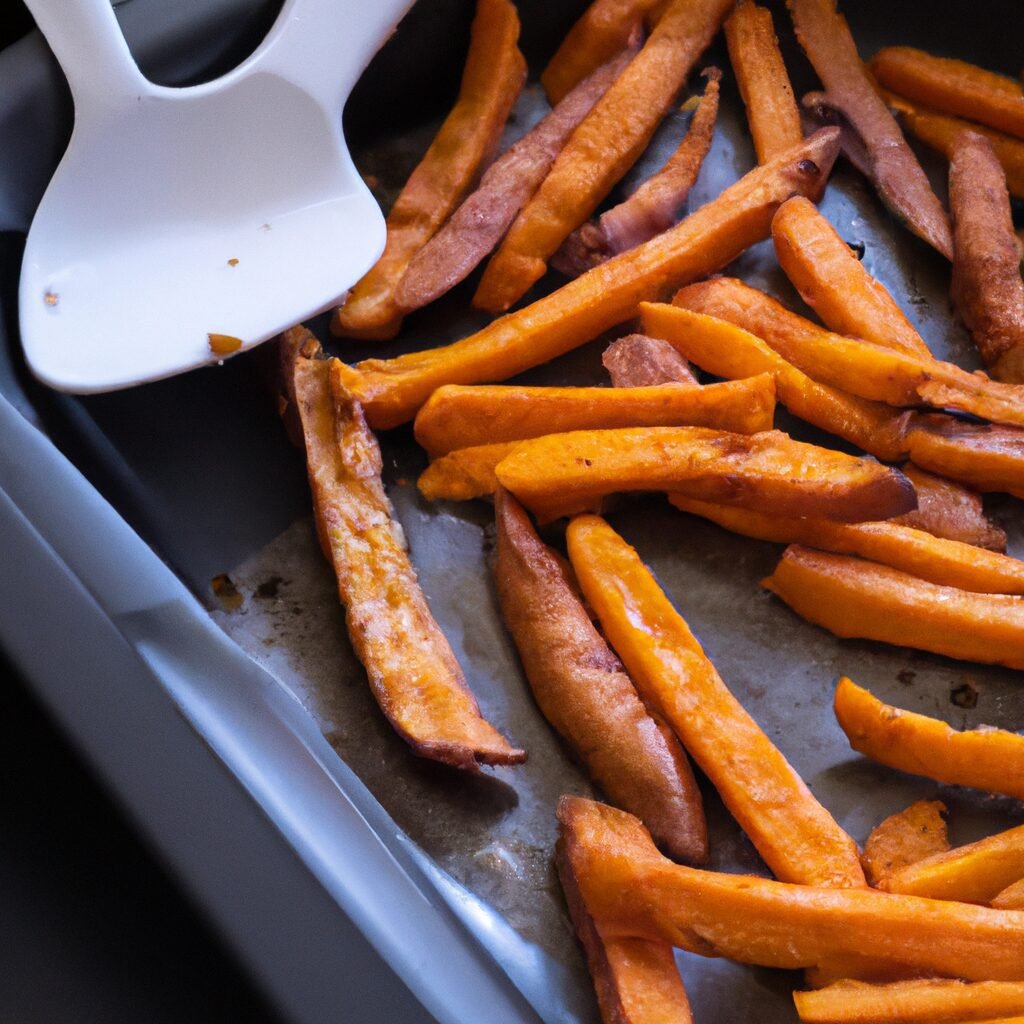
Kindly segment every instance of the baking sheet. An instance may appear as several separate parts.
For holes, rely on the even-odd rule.
[[[426,462],[404,429],[383,438],[387,485],[407,535],[428,598],[491,722],[531,753],[528,765],[470,777],[413,758],[380,717],[348,645],[329,570],[313,541],[299,454],[288,449],[250,363],[243,361],[124,394],[79,400],[38,397],[39,405],[75,429],[68,442],[98,477],[117,463],[124,471],[104,484],[131,520],[211,605],[210,578],[227,571],[241,595],[240,608],[213,608],[214,618],[239,645],[292,689],[332,743],[421,850],[512,928],[490,930],[475,903],[480,933],[499,959],[534,966],[530,996],[546,1020],[596,1020],[596,1010],[550,865],[555,801],[562,792],[592,792],[536,711],[501,623],[487,567],[490,509],[484,504],[429,506],[418,498],[413,481]],[[937,795],[947,803],[954,843],[1024,821],[1021,805],[901,776],[852,755],[830,712],[832,680],[844,672],[897,705],[937,715],[957,726],[1020,726],[1024,705],[1017,674],[862,642],[842,642],[801,621],[756,584],[773,568],[781,547],[737,538],[649,497],[610,518],[654,570],[735,692],[839,821],[860,842],[878,820],[916,799]],[[354,100],[349,120],[363,136],[355,157],[386,203],[419,157],[454,87],[471,3],[422,3],[380,59]],[[865,243],[865,266],[890,288],[939,356],[977,365],[964,332],[948,318],[947,266],[884,214],[870,189],[853,171],[839,166],[822,208],[847,240]],[[897,12],[871,0],[847,11],[865,53],[886,42],[921,45],[1013,72],[1012,32],[998,31],[1000,19],[1021,19],[1013,4],[979,3],[939,18],[925,4],[905,4]],[[792,976],[679,955],[698,1021],[792,1020]],[[755,163],[734,84],[727,70],[716,143],[690,199],[693,209]],[[384,356],[463,336],[486,319],[466,310],[473,281],[434,307],[410,318],[400,341],[371,349]],[[748,842],[705,786],[715,869],[764,871]],[[529,57],[541,61],[581,5],[522,4]],[[600,381],[600,342],[523,376],[528,382],[587,383]],[[769,245],[761,244],[729,271],[801,308],[777,268]],[[658,165],[686,127],[686,117],[670,117],[638,174]],[[799,91],[814,84],[789,37],[787,15],[772,5]],[[1024,554],[1018,503],[992,503],[1011,536],[1011,553]],[[518,105],[513,133],[523,130],[541,111],[533,88]],[[333,352],[355,360],[372,347],[329,341],[322,322],[315,326]],[[954,693],[977,695],[974,708],[953,703]],[[717,43],[705,60],[729,68]],[[940,181],[943,164],[928,155],[927,165]]]

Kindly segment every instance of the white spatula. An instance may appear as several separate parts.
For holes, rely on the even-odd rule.
[[[37,211],[27,242],[20,286],[21,333],[29,366],[40,379],[58,389],[78,393],[109,391],[172,375],[220,359],[231,348],[246,349],[338,301],[380,255],[385,237],[382,215],[352,164],[341,130],[341,109],[358,76],[413,0],[288,0],[268,37],[245,62],[217,81],[180,89],[154,85],[142,76],[129,52],[108,0],[28,0],[29,7],[69,79],[75,107],[75,125],[70,145]]]

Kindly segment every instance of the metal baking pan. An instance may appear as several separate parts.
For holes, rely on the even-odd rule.
[[[48,392],[26,374],[13,325],[21,237],[67,137],[71,110],[62,81],[38,36],[31,36],[0,54],[0,216],[2,337],[0,348],[0,641],[290,1020],[595,1021],[596,1008],[551,869],[554,802],[562,791],[593,792],[533,706],[497,611],[487,567],[489,510],[485,504],[427,506],[413,484],[425,461],[404,429],[383,437],[386,483],[410,540],[425,591],[491,721],[531,752],[528,765],[469,777],[413,758],[374,709],[345,638],[328,568],[314,548],[302,459],[287,443],[253,357],[115,395],[73,398]],[[842,642],[800,620],[756,585],[775,564],[780,548],[738,538],[650,499],[623,508],[612,520],[652,566],[730,685],[845,828],[861,841],[878,820],[914,799],[939,794],[948,805],[954,842],[1024,821],[1020,805],[897,775],[852,755],[830,713],[832,680],[847,673],[894,703],[965,725],[1021,726],[1024,701],[1017,674],[864,642]],[[366,73],[345,114],[356,160],[386,205],[414,164],[456,90],[472,7],[469,0],[422,0]],[[938,355],[976,366],[968,340],[948,312],[948,266],[884,214],[869,187],[849,167],[838,167],[822,208],[848,241],[863,243],[865,265],[891,289]],[[250,49],[273,19],[275,4],[259,0],[130,0],[118,8],[127,35],[147,74],[171,84],[216,74]],[[859,0],[846,11],[864,53],[888,42],[918,45],[1015,74],[1021,14],[1016,3],[984,0],[938,12],[929,4]],[[790,1021],[792,976],[679,955],[698,1021]],[[726,73],[717,141],[691,198],[691,207],[706,201],[755,162],[734,83]],[[409,321],[400,341],[372,348],[382,355],[457,338],[482,321],[467,310],[472,282]],[[523,0],[523,48],[536,71],[584,5]],[[706,788],[716,869],[764,871],[747,840]],[[600,341],[526,375],[525,381],[590,383],[600,380]],[[800,308],[764,243],[741,257],[733,271]],[[780,5],[773,10],[798,92],[814,85]],[[685,115],[669,117],[635,174],[657,165],[685,129]],[[991,503],[1019,556],[1024,552],[1020,506],[1009,500]],[[521,132],[543,109],[533,87],[518,104],[508,136]],[[240,597],[225,606],[212,594],[211,579],[228,574]],[[363,356],[369,347],[327,342],[343,358]],[[922,155],[940,190],[944,165],[926,152]],[[729,68],[720,40],[702,61]]]

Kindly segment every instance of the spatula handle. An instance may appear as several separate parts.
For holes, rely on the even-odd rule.
[[[109,0],[24,0],[66,75],[77,107],[83,100],[112,103],[134,92],[140,94],[147,91],[148,83],[139,70],[130,52]]]

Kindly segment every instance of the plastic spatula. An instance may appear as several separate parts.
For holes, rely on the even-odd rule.
[[[75,106],[75,124],[69,147],[38,209],[28,237],[20,285],[21,336],[30,368],[44,383],[75,394],[108,391],[166,377],[221,359],[230,349],[245,350],[337,302],[374,262],[383,248],[385,222],[354,167],[342,136],[341,109],[358,76],[413,0],[288,0],[267,38],[247,60],[217,81],[186,88],[159,87],[143,77],[131,56],[108,0],[28,0],[28,5],[68,78]]]

